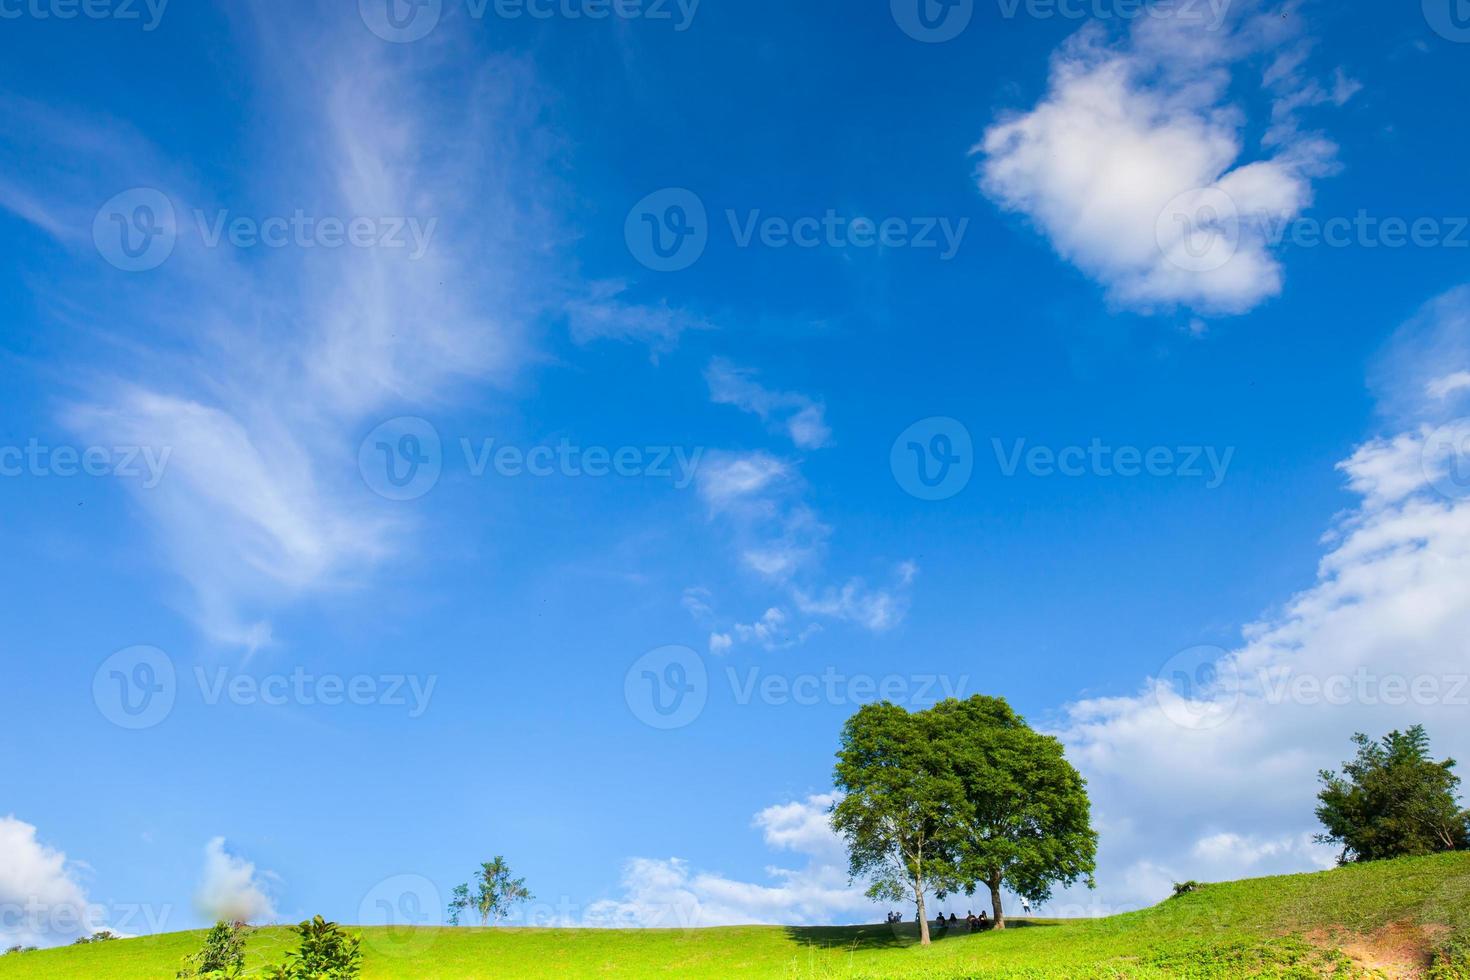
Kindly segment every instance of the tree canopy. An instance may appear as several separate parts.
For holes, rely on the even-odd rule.
[[[1452,759],[1436,762],[1430,756],[1429,738],[1423,726],[1414,726],[1406,732],[1393,731],[1377,742],[1360,733],[1353,737],[1358,750],[1355,760],[1345,763],[1342,775],[1324,770],[1320,775],[1323,785],[1316,814],[1327,830],[1316,839],[1341,846],[1341,864],[1464,849],[1470,845],[1470,812],[1461,808],[1456,797],[1460,778],[1452,772],[1456,764]]]
[[[864,706],[844,725],[835,773],[836,787],[845,795],[833,808],[832,823],[848,846],[850,875],[870,881],[869,897],[890,900],[913,899],[921,924],[921,941],[928,942],[925,894],[973,893],[982,886],[991,894],[995,928],[1004,928],[1001,886],[1037,903],[1046,900],[1054,886],[1085,879],[1091,887],[1096,845],[1084,780],[1065,759],[1060,742],[1031,730],[1003,699],[975,696],[963,701],[949,699],[917,713],[886,702]]]

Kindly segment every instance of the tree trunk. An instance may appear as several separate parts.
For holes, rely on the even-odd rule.
[[[1001,878],[998,874],[992,876],[988,882],[991,894],[993,917],[993,929],[1000,930],[1005,929],[1005,922],[1001,894]]]
[[[918,919],[921,945],[926,946],[931,944],[930,935],[922,888],[921,886],[917,891],[917,915]]]

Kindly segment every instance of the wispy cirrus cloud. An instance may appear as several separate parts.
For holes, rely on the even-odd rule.
[[[797,447],[803,449],[818,449],[828,445],[832,434],[826,423],[824,404],[798,392],[773,390],[762,385],[756,380],[753,372],[739,368],[723,358],[716,358],[706,369],[705,375],[713,403],[731,405],[756,415],[764,421],[783,430]]]
[[[352,586],[383,557],[405,546],[414,520],[366,491],[356,465],[358,442],[380,417],[452,401],[473,385],[504,386],[536,356],[527,327],[537,307],[550,301],[555,277],[535,266],[548,221],[538,205],[545,150],[538,139],[533,76],[517,59],[485,58],[451,95],[436,80],[443,47],[393,51],[356,31],[343,35],[308,6],[300,18],[240,17],[239,28],[261,76],[261,147],[270,146],[270,165],[232,184],[244,199],[218,204],[206,175],[192,173],[124,125],[33,107],[28,116],[66,170],[0,181],[0,203],[67,248],[70,263],[52,270],[56,301],[81,328],[110,337],[103,349],[116,356],[89,366],[86,388],[70,398],[62,420],[89,439],[171,449],[165,480],[137,496],[161,555],[188,586],[185,608],[211,639],[252,650],[272,642],[272,613],[306,594]],[[350,228],[356,219],[432,233],[419,247],[260,247],[249,253],[209,239],[213,215],[243,213],[335,219]],[[162,196],[178,233],[172,251],[157,269],[121,274],[104,266],[91,241],[96,206],[118,192],[137,186]]]

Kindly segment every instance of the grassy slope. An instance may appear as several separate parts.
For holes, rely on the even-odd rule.
[[[365,978],[574,977],[904,977],[956,980],[963,978],[1110,978],[1365,975],[1358,965],[1330,950],[1399,922],[1432,928],[1406,930],[1424,944],[1470,933],[1470,853],[1349,867],[1320,874],[1258,879],[1217,885],[1147,910],[1106,919],[1026,924],[1005,931],[938,940],[927,949],[917,947],[910,933],[896,934],[887,927],[819,928],[746,927],[651,931],[472,929],[404,931],[364,929]],[[172,977],[182,957],[198,947],[202,931],[0,957],[0,979],[103,978],[150,980]],[[279,959],[291,938],[285,928],[255,930],[249,942],[251,968]]]

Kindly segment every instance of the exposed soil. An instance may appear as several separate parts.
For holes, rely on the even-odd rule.
[[[1423,926],[1406,921],[1390,924],[1368,935],[1345,933],[1319,929],[1307,934],[1306,938],[1316,944],[1339,949],[1360,966],[1396,980],[1411,980],[1422,977],[1431,964],[1432,952],[1437,940],[1448,930],[1442,926],[1433,925]]]

